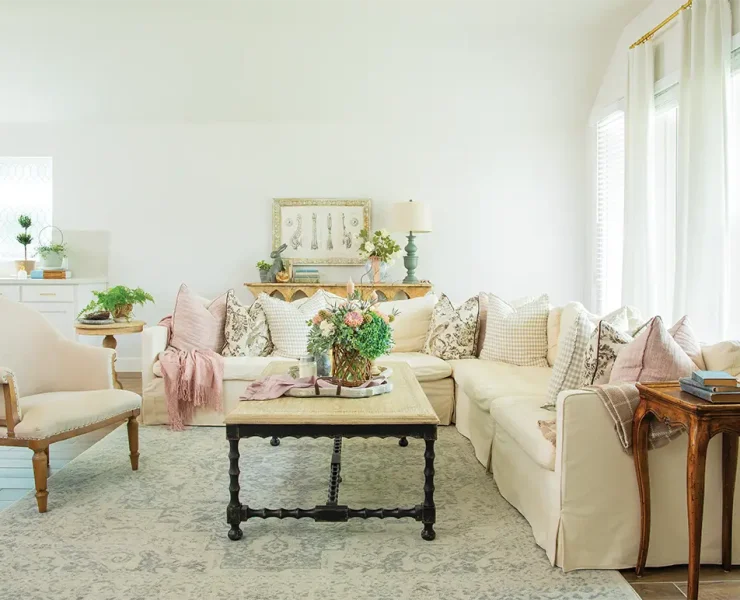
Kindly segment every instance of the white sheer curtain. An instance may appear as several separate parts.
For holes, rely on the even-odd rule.
[[[654,190],[655,168],[654,164],[655,150],[654,47],[650,40],[629,51],[626,123],[624,227],[622,303],[639,307],[644,314],[656,314],[658,310],[658,297],[654,277],[656,266],[656,216]]]
[[[692,8],[680,14],[683,39],[679,117],[678,178],[676,221],[676,269],[674,303],[674,318],[688,313],[700,337],[707,342],[719,341],[726,336],[729,288],[728,268],[729,262],[728,147],[728,111],[731,50],[731,14],[729,0],[694,0]]]

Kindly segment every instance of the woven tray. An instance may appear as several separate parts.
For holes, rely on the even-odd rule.
[[[390,381],[386,381],[386,383],[378,386],[366,388],[356,388],[337,385],[336,387],[328,388],[317,388],[315,387],[289,390],[283,395],[293,397],[330,397],[353,398],[366,398],[388,393],[392,391],[393,385]],[[376,378],[387,379],[392,373],[392,369],[385,367],[380,367],[380,373]],[[288,372],[293,378],[297,378],[298,374],[298,367],[291,367]],[[333,378],[322,378],[323,380],[333,382]]]

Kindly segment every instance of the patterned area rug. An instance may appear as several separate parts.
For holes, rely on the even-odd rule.
[[[308,520],[257,520],[242,524],[244,538],[237,542],[228,541],[225,509],[228,502],[228,446],[222,428],[199,428],[176,433],[161,427],[142,427],[140,471],[130,471],[125,427],[115,431],[50,478],[49,513],[39,516],[32,493],[0,514],[0,562],[5,570],[0,593],[3,598],[71,600],[226,599],[425,599],[620,600],[638,597],[616,571],[583,571],[566,574],[550,567],[544,552],[535,543],[526,520],[500,496],[490,476],[479,466],[467,441],[452,428],[441,428],[437,451],[437,540],[428,543],[420,538],[421,524],[411,520],[352,520],[347,523],[318,523]],[[267,440],[242,440],[242,501],[257,506],[307,507],[325,502],[332,440],[287,439],[274,449]],[[355,507],[392,507],[418,504],[422,498],[423,443],[413,439],[405,449],[390,440],[345,440],[340,501]]]

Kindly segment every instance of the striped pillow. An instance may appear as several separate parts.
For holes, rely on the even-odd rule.
[[[546,358],[548,349],[547,334],[547,325],[549,310],[548,296],[544,295],[516,308],[492,294],[488,294],[488,311],[484,344],[480,357],[482,359],[503,362],[519,366],[548,366]]]
[[[261,304],[266,316],[274,349],[273,356],[297,359],[307,354],[307,348],[309,327],[306,323],[321,310],[327,308],[330,302],[330,296],[322,290],[318,290],[314,295],[297,307],[292,303],[271,297],[263,293],[259,295],[258,300]]]

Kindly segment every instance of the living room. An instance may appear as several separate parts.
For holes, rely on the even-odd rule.
[[[740,533],[732,537],[738,428],[728,385],[701,372],[740,376],[740,263],[740,0],[97,0],[0,0],[0,385],[4,402],[0,432],[0,514],[8,598],[308,598],[323,594],[362,598],[739,598]]]

